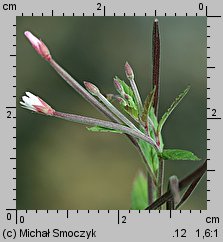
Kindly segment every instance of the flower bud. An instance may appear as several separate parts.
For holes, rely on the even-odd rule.
[[[116,97],[115,97],[119,104],[125,106],[127,106],[127,102],[122,98],[118,96]]]
[[[22,97],[23,103],[21,100],[20,103],[22,106],[22,107],[38,113],[42,113],[43,114],[52,116],[54,114],[55,110],[53,109],[45,102],[40,98],[29,92],[26,92],[26,95],[28,96],[24,96]]]
[[[114,79],[114,84],[117,91],[121,94],[125,93],[124,92],[123,88],[119,81],[119,79],[120,78],[116,77]]]
[[[38,54],[42,56],[46,61],[50,61],[52,58],[48,49],[46,45],[40,40],[34,36],[31,32],[27,31],[24,33],[27,38],[31,44]]]
[[[132,69],[128,62],[126,62],[125,65],[125,71],[126,75],[129,80],[133,80],[134,78],[134,74]]]
[[[89,82],[84,81],[84,84],[86,88],[92,95],[97,96],[101,93],[100,92],[98,88],[96,86]]]

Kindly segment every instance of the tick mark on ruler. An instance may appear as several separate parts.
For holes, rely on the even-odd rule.
[[[206,119],[211,120],[221,120],[221,117],[209,117]]]
[[[104,5],[103,9],[104,13],[104,16],[106,16],[106,7]]]

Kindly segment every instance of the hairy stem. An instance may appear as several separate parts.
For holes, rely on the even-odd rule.
[[[105,121],[93,118],[81,116],[79,115],[64,113],[55,111],[53,115],[52,116],[66,120],[77,123],[94,126],[100,126],[106,128],[120,131],[124,133],[132,136],[136,138],[141,139],[147,142],[151,145],[158,151],[159,151],[159,147],[156,144],[151,138],[146,136],[146,135],[139,131],[137,131],[123,125],[107,121]]]
[[[120,111],[107,100],[107,98],[106,98],[100,93],[99,92],[98,97],[110,111],[114,114],[124,123],[130,127],[136,130],[138,130],[133,123],[126,118]]]
[[[83,87],[71,76],[58,64],[52,59],[50,62],[51,65],[60,76],[73,88],[86,100],[93,105],[93,106],[104,114],[112,120],[118,123],[122,123],[115,115],[114,116],[110,110],[109,110],[94,97]]]
[[[110,111],[95,98],[90,94],[72,77],[57,63],[56,63],[53,58],[50,62],[51,65],[58,74],[73,88],[87,101],[97,109],[100,111],[113,121],[117,123],[122,124],[122,122],[114,115],[113,115],[111,111]],[[135,146],[137,146],[137,140],[133,137],[127,134],[126,133],[127,136],[133,144]]]

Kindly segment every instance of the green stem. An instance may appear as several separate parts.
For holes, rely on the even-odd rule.
[[[148,203],[149,205],[153,203],[155,198],[154,199],[155,186],[153,180],[150,175],[149,173],[147,174],[147,178],[148,186],[147,184],[148,190]]]
[[[163,192],[163,188],[164,176],[164,160],[161,158],[159,158],[159,163],[158,178],[158,183],[157,196],[158,198],[162,196]],[[159,209],[162,210],[162,206],[161,205]]]

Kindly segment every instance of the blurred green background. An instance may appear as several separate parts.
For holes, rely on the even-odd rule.
[[[17,209],[129,209],[132,184],[137,172],[144,167],[136,150],[124,135],[114,134],[89,132],[84,126],[53,118],[35,114],[21,108],[19,102],[25,91],[30,91],[42,98],[58,111],[66,112],[106,119],[102,114],[95,110],[56,74],[48,63],[38,56],[24,36],[24,31],[28,30],[43,40],[47,45],[56,61],[62,65],[67,71],[81,83],[85,80],[90,81],[97,85],[103,93],[114,93],[113,78],[116,74],[121,78],[125,78],[124,68],[125,60],[129,62],[133,68],[140,93],[144,99],[151,89],[152,65],[152,48],[151,44],[153,17],[17,17],[17,171]],[[190,92],[171,116],[163,130],[163,134],[166,148],[178,148],[191,150],[203,160],[206,158],[206,17],[159,17],[161,40],[161,88],[160,115],[167,109],[175,97],[190,84],[191,88]],[[202,161],[165,161],[165,177],[166,183],[169,176],[174,174],[181,178],[186,175],[200,165]],[[206,178],[204,178],[188,201],[181,209],[206,209]]]

